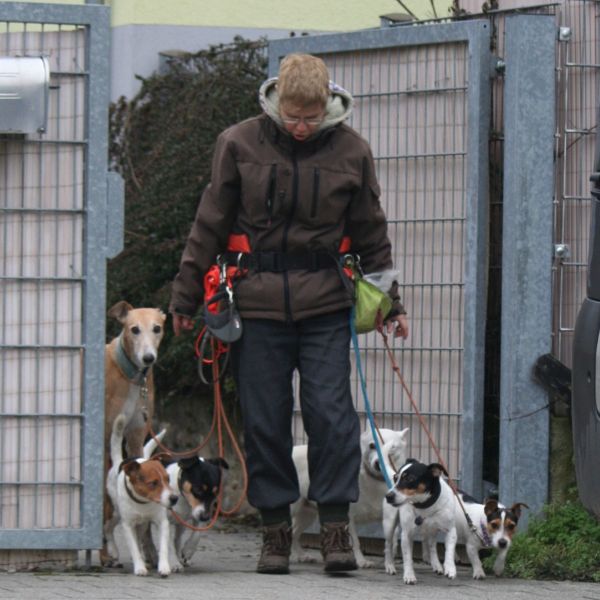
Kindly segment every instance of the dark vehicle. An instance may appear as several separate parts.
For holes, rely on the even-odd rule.
[[[594,171],[591,177],[592,185],[592,216],[588,265],[587,296],[582,305],[576,321],[573,350],[572,387],[572,419],[574,454],[579,495],[585,507],[600,518],[600,347],[599,343],[600,331],[600,232],[598,228],[600,224],[600,134],[596,134],[596,143]]]

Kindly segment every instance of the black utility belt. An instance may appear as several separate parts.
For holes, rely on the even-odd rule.
[[[287,253],[277,252],[263,252],[243,253],[227,252],[222,256],[227,264],[232,266],[236,265],[240,269],[246,269],[261,272],[282,272],[294,270],[304,270],[315,271],[330,268],[338,268],[341,256],[324,252]]]

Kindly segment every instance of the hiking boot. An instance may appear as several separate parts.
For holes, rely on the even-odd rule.
[[[265,526],[263,529],[263,544],[260,558],[257,567],[257,572],[265,574],[289,574],[289,560],[291,549],[292,530],[290,526],[286,521],[275,525]]]
[[[334,523],[326,523],[321,526],[321,552],[324,559],[326,572],[339,572],[357,570],[357,565],[352,547],[351,539],[347,522],[338,522]]]

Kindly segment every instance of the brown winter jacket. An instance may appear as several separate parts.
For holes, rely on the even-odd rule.
[[[341,122],[322,129],[309,139],[299,143],[280,127],[271,116],[264,114],[229,127],[218,138],[212,164],[211,181],[203,193],[172,289],[170,311],[193,317],[203,300],[202,282],[204,274],[220,253],[225,252],[230,232],[247,234],[253,252],[281,252],[286,253],[327,252],[336,257],[343,235],[350,235],[353,252],[358,253],[365,274],[392,268],[390,242],[387,235],[386,219],[379,202],[379,191],[372,155],[367,142],[352,129]],[[351,307],[353,300],[336,267],[313,270],[290,270],[279,272],[249,270],[235,287],[237,305],[242,317],[294,321]],[[402,309],[395,297],[396,307]]]

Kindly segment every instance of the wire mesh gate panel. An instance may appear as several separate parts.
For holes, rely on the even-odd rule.
[[[323,57],[333,80],[350,91],[357,102],[349,123],[370,142],[373,151],[401,289],[401,295],[409,313],[412,334],[405,343],[395,342],[394,353],[407,385],[454,477],[475,495],[481,492],[483,361],[486,286],[487,204],[490,49],[489,23],[483,20],[457,23],[381,29],[355,33],[273,41],[269,45],[269,73],[276,76],[281,57],[292,52],[307,52]],[[378,333],[361,335],[361,357],[370,401],[379,426],[396,429],[410,427],[409,453],[425,461],[437,459],[390,364]],[[354,369],[354,398],[359,413],[364,415],[360,386]],[[299,412],[294,426],[297,441],[304,436]]]
[[[103,458],[103,377],[105,262],[108,251],[107,224],[108,45],[109,37],[108,8],[97,6],[60,6],[0,3],[0,56],[46,56],[51,66],[47,130],[31,135],[0,135],[0,243],[1,263],[0,318],[2,323],[0,342],[0,549],[81,549],[101,546]],[[3,562],[10,553],[0,552]]]
[[[555,259],[553,353],[567,366],[572,367],[572,345],[576,316],[586,295],[587,266],[591,217],[590,174],[593,169],[595,136],[597,126],[596,109],[600,77],[599,34],[600,2],[589,0],[564,0],[557,10],[557,24],[559,31],[557,46],[557,125],[555,203]]]

